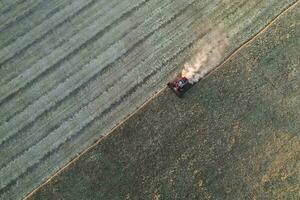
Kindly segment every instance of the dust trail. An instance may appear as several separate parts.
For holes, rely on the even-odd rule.
[[[225,33],[223,28],[221,26],[217,26],[212,28],[210,32],[204,36],[201,40],[196,43],[194,47],[194,54],[190,60],[184,64],[184,68],[182,71],[182,76],[188,78],[190,83],[192,84],[197,82],[220,63],[224,57],[225,51],[228,45],[228,40]]]

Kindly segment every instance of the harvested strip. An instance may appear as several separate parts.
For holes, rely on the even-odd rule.
[[[124,8],[123,12],[112,13],[111,12],[109,16],[105,16],[104,22],[100,28],[95,25],[98,25],[97,21],[90,26],[84,29],[79,32],[66,43],[58,49],[57,49],[50,54],[44,58],[40,60],[29,69],[24,72],[18,76],[2,87],[2,89],[0,92],[0,103],[6,98],[18,91],[32,81],[52,67],[60,61],[64,59],[70,54],[76,50],[80,49],[82,45],[83,45],[101,31],[105,31],[105,29],[110,25],[109,22],[116,20],[123,15],[135,8],[145,1],[133,0],[137,3],[129,6],[126,6],[127,1],[121,1],[123,2],[117,5]],[[77,0],[76,3],[81,4]],[[81,37],[86,36],[83,38]]]
[[[122,48],[122,43],[118,42],[112,46],[102,54],[100,55],[100,59],[103,60],[104,65],[99,67],[99,63],[95,60],[91,61],[88,67],[83,68],[80,72],[75,74],[72,78],[67,79],[64,83],[60,84],[55,90],[49,92],[47,96],[43,96],[37,101],[38,103],[29,106],[21,113],[7,123],[3,124],[0,128],[1,137],[0,141],[0,145],[6,140],[17,132],[45,111],[52,107],[71,93],[75,89],[88,80],[97,73],[106,65],[112,62],[119,56],[126,52],[126,50]],[[77,42],[83,33],[79,33],[79,34],[75,36],[79,38],[72,38],[71,42],[76,46],[71,48],[71,44],[67,44],[53,52],[48,56],[52,58],[51,63],[58,61],[65,52],[70,52],[78,47],[79,49],[83,42]],[[16,81],[20,83],[20,79],[24,79],[26,77],[31,79],[34,74],[42,73],[40,69],[42,63],[38,61],[38,63],[17,78]],[[92,26],[82,31],[86,34],[92,34],[92,36],[97,33],[94,26]],[[135,8],[141,4],[134,4],[130,6],[125,6],[126,9],[118,13],[121,15]],[[2,87],[1,93],[5,91]],[[16,123],[18,124],[17,128],[14,124]],[[15,128],[11,129],[12,124]],[[49,64],[48,67],[50,67],[53,65]],[[114,17],[119,18],[115,14]],[[52,97],[49,100],[48,96]],[[118,5],[123,6],[122,3]],[[32,109],[36,111],[31,112]],[[11,131],[7,132],[9,128]],[[35,73],[33,72],[38,71]],[[26,82],[25,80],[22,81]]]
[[[57,108],[58,104],[54,107],[57,114],[56,114],[50,118],[58,122],[63,121],[66,116],[71,115],[78,109],[83,105],[88,103],[100,94],[107,89],[105,85],[110,85],[117,82],[117,80],[125,74],[130,71],[128,70],[132,68],[143,58],[137,55],[133,55],[135,56],[134,62],[136,62],[124,67],[121,66],[115,67],[113,72],[110,68],[109,73],[113,73],[116,75],[114,77],[110,77],[110,74],[105,73],[101,80],[102,84],[98,83],[95,86],[95,88],[88,88],[86,93],[86,95],[82,92],[73,96],[66,100]],[[138,27],[137,26],[137,30],[132,31],[133,33],[128,34],[136,34],[142,30],[146,30],[150,32],[145,34],[152,33],[164,23],[172,18],[178,11],[174,10],[174,4],[166,4],[169,5],[162,9],[155,10],[152,15],[148,16],[148,20]],[[33,138],[28,139],[23,137],[28,135],[24,133],[18,136],[18,140],[15,140],[17,143],[21,136],[25,143],[21,146],[13,144],[7,145],[7,144],[3,147],[3,151],[8,153],[3,153],[3,157],[0,155],[0,166],[4,163],[6,163],[8,159],[18,153],[24,151],[21,149],[26,148],[26,140],[31,143],[37,140],[39,135],[43,133],[44,124],[49,125],[49,119],[46,118],[46,121],[36,127],[37,126],[31,127],[28,131]],[[125,30],[124,27],[130,27],[131,17],[127,20],[126,20],[116,27],[117,30],[112,29],[114,33],[108,32],[95,43],[97,47],[99,47],[114,38],[110,36],[113,35],[118,38],[118,34],[123,32],[120,30]],[[150,8],[150,4],[144,8],[142,8],[134,14],[134,19],[142,19],[138,16],[140,15]],[[75,60],[73,63],[67,66],[73,69],[75,64],[80,61]],[[157,1],[150,2],[152,7],[153,6],[162,1],[157,0]],[[126,42],[126,38],[133,38],[128,35],[122,40]],[[164,19],[160,17],[162,13],[164,13]],[[148,50],[147,52],[149,56],[152,52]],[[166,3],[169,1],[164,1],[162,5]],[[93,94],[87,91],[94,91]],[[58,71],[58,75],[63,73]],[[57,123],[51,126],[57,126]],[[156,26],[151,27],[154,23]],[[49,76],[49,77],[51,81],[52,76]],[[140,53],[143,51],[139,51],[136,53]],[[55,122],[51,121],[51,125]],[[78,96],[76,100],[73,99]],[[5,110],[7,106],[2,109]],[[146,59],[145,55],[142,56]],[[10,151],[14,148],[13,152]],[[165,15],[167,11],[168,15]],[[134,23],[131,25],[134,27]],[[61,69],[65,71],[65,68]],[[33,91],[34,93],[39,91]],[[15,109],[12,106],[11,109]]]
[[[18,166],[22,166],[22,170],[27,170],[26,166],[31,166],[35,164],[47,154],[49,154],[43,151],[43,149],[46,149],[51,152],[58,147],[74,134],[76,134],[76,131],[70,131],[73,129],[79,131],[92,121],[98,115],[100,115],[121,99],[122,99],[122,96],[129,95],[128,91],[130,91],[132,87],[132,83],[131,76],[135,76],[140,73],[146,77],[150,75],[157,70],[151,70],[148,68],[143,68],[141,64],[138,68],[134,68],[130,76],[128,75],[123,76],[120,81],[120,85],[111,88],[104,92],[103,98],[98,99],[90,103],[89,105],[82,109],[71,119],[67,121],[63,124],[58,129],[51,133],[37,144],[24,153],[18,158],[4,168],[0,170],[0,175],[1,173],[4,181],[0,181],[0,187],[3,188],[12,180],[18,176],[20,172],[24,173],[25,171],[21,172]],[[176,38],[180,35],[175,35],[175,37],[171,37],[172,39],[162,44],[161,50],[163,50],[167,47],[168,49],[173,46],[173,51],[181,51],[178,48],[174,47],[174,43],[182,40],[182,38]],[[182,29],[187,31],[186,27],[198,17],[195,12],[191,12],[188,16],[189,21],[184,20]],[[154,63],[164,61],[161,59],[156,60],[155,57],[151,57],[145,62],[153,63],[156,68],[160,68],[162,66]],[[182,24],[178,23],[174,28]],[[118,95],[114,95],[119,92],[118,91],[122,91]],[[182,31],[181,36],[186,34]],[[139,81],[143,82],[144,78]],[[137,82],[136,84],[138,85],[141,83]],[[14,172],[12,176],[11,170]],[[111,104],[107,104],[108,101]],[[28,163],[28,157],[30,161]],[[144,72],[140,70],[145,70]]]
[[[61,23],[67,18],[75,13],[79,10],[86,5],[87,5],[93,0],[84,1],[83,3],[83,0],[78,0],[73,3],[57,13],[45,22],[36,27],[31,31],[27,34],[22,37],[18,38],[15,42],[8,46],[0,50],[0,63],[4,62],[8,59],[12,57],[28,45],[29,45],[52,29],[52,27]],[[50,23],[53,26],[49,26]]]
[[[45,1],[40,4],[39,5],[34,11],[31,11],[30,15],[22,18],[18,21],[17,22],[12,24],[5,29],[5,30],[0,32],[0,38],[2,38],[0,41],[0,48],[5,48],[3,47],[7,46],[14,41],[19,37],[23,36],[30,31],[36,26],[41,24],[44,20],[46,20],[58,11],[66,6],[71,3],[71,0],[53,0],[51,1]]]
[[[13,10],[4,14],[1,14],[0,23],[0,32],[4,30],[6,27],[24,17],[28,17],[26,16],[32,12],[32,10],[33,10],[38,7],[41,2],[45,0],[28,0],[21,3],[15,5]]]
[[[82,8],[69,19],[56,26],[40,38],[21,50],[18,54],[5,61],[0,69],[0,78],[1,76],[0,85],[5,84],[13,79],[29,68],[42,58],[47,56],[53,51],[69,41],[72,37],[81,30],[92,24],[92,22],[96,20],[101,24],[101,17],[109,12],[119,0],[110,1],[109,3],[103,2],[105,4],[95,4],[96,0],[93,0],[87,5]]]
[[[0,2],[0,15],[2,15],[7,13],[11,11],[12,11],[13,8],[18,4],[20,4],[24,2],[25,1],[27,0],[3,0],[1,1]]]
[[[102,66],[106,66],[108,64],[102,64],[100,63],[106,60],[108,56],[104,55],[101,55],[98,57],[98,61],[96,60],[92,63],[85,67],[81,72],[81,73],[85,73],[85,76],[88,81],[91,76],[93,76],[92,72],[89,76],[88,74],[90,70],[88,69],[91,68],[95,70],[101,71],[101,68],[98,67],[98,65]],[[139,37],[141,41],[142,40],[144,36],[140,31],[140,30],[135,30],[134,33],[128,34],[126,40],[132,40],[134,37],[136,40],[137,43],[139,41]],[[67,81],[73,81],[69,83],[67,83],[70,88],[70,86],[75,87],[80,86],[81,83],[80,83],[78,79],[82,74],[78,73],[79,74],[76,74]],[[48,106],[50,107],[51,102],[56,101],[50,98],[54,98],[49,95],[43,97],[43,99],[49,101],[47,102],[41,101],[42,104],[40,104],[41,108],[47,109]],[[51,92],[55,92],[52,94],[57,94],[61,91],[60,88],[65,88],[66,81],[57,90],[57,88],[53,91]],[[35,109],[40,105],[32,105],[31,109]],[[118,45],[122,44],[122,42],[119,42],[115,44]],[[106,51],[105,53],[111,53],[110,51]],[[144,27],[142,30],[150,30],[148,29],[144,29]],[[55,97],[56,99],[56,95],[51,95]],[[143,33],[147,35],[147,32]],[[118,54],[114,53],[112,54],[116,55]],[[20,117],[21,120],[24,117]],[[112,61],[114,60],[110,61],[108,62],[114,62]],[[112,48],[115,49],[119,49],[117,48]],[[99,64],[94,64],[94,63],[98,63]],[[39,130],[37,134],[40,132]],[[49,105],[46,107],[44,106]],[[140,34],[142,35],[138,35],[138,34]],[[134,43],[131,44],[134,45]],[[29,111],[26,112],[29,113]]]

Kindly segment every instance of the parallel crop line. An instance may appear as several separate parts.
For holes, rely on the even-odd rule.
[[[53,95],[51,94],[47,96],[44,96],[40,106],[41,106],[42,110],[42,114],[46,110],[44,106],[42,105],[47,105],[47,109],[53,108],[48,103],[49,100],[50,104],[54,106],[61,101],[59,99],[54,101],[48,99],[51,98],[55,98],[60,96],[61,94],[61,88],[65,88],[63,90],[64,92],[67,84],[70,89],[68,91],[71,93],[67,93],[61,98],[60,99],[62,100],[69,95],[71,95],[76,92],[81,88],[79,87],[84,87],[88,82],[85,81],[91,80],[85,75],[81,75],[82,73],[89,74],[90,74],[91,78],[93,78],[103,72],[99,69],[97,61],[93,60],[95,62],[91,63],[81,70],[80,74],[76,74],[66,81],[53,91],[49,92],[55,94],[57,93],[57,95]],[[127,50],[123,49],[123,51],[129,51],[142,42],[150,35],[146,32],[142,34],[138,29],[135,33],[136,34],[132,34],[128,35],[129,39],[126,40],[134,41],[134,43],[131,43],[132,47]],[[112,54],[120,58],[123,54],[121,52],[121,54],[117,56],[117,49],[119,49],[114,46],[122,46],[122,41],[118,41],[120,42],[114,44],[114,45],[104,52],[104,55],[101,54],[98,58],[98,60],[102,60],[104,63],[106,59],[110,59],[110,54]],[[35,110],[37,106],[32,104],[32,108],[30,108]],[[96,69],[97,70],[98,74],[93,74],[93,73]],[[83,76],[85,80],[80,80]],[[155,27],[159,24],[154,24],[154,28]],[[107,64],[105,66],[107,69],[110,65],[106,66]],[[20,117],[20,119],[24,119],[24,117]],[[112,51],[116,52],[114,53],[110,52]],[[115,61],[113,58],[112,62]],[[111,63],[109,62],[109,64],[113,64]],[[37,113],[32,112],[35,114]],[[80,82],[78,82],[79,79]],[[81,83],[82,81],[83,85]],[[153,31],[154,32],[155,28]]]
[[[104,100],[102,99],[98,99],[87,106],[78,113],[70,120],[64,123],[64,124],[41,141],[38,144],[27,151],[17,160],[13,162],[14,164],[6,169],[13,170],[15,175],[16,169],[11,169],[15,166],[26,166],[29,157],[33,164],[27,168],[29,168],[39,163],[44,159],[45,155],[49,155],[63,144],[67,140],[77,133],[93,121],[94,121],[95,117],[104,115],[106,112],[110,112],[111,108],[116,105],[122,102],[123,98],[128,96],[140,86],[143,82],[147,80],[161,68],[163,63],[171,59],[175,56],[182,51],[182,48],[177,48],[174,43],[181,41],[186,32],[184,32],[180,34],[176,34],[169,40],[162,44],[161,43],[162,47],[158,46],[162,51],[166,49],[172,47],[174,52],[170,53],[168,58],[158,52],[157,56],[162,57],[157,60],[155,56],[151,57],[146,62],[141,64],[136,68],[132,69],[134,70],[133,74],[138,74],[140,70],[145,70],[145,76],[142,81],[138,81],[137,84],[132,87],[129,87],[132,85],[132,81],[129,75],[122,77],[120,87],[116,86],[108,90]],[[194,10],[188,16],[188,20],[183,19],[180,23],[175,25],[175,31],[179,26],[183,26],[187,27],[196,20],[197,16]],[[145,68],[143,64],[149,63],[154,63],[154,69]],[[4,169],[0,171],[4,180],[8,180],[7,174]],[[52,149],[45,154],[42,151],[42,149]],[[75,127],[75,132],[70,129],[70,127]],[[187,40],[188,42],[192,42],[189,37]],[[112,102],[109,106],[107,102]],[[120,97],[115,95],[119,93]],[[188,31],[186,27],[184,31]],[[26,173],[27,169],[22,173]],[[3,188],[3,181],[1,185]],[[92,112],[95,111],[100,111],[100,112]],[[185,47],[189,45],[183,46]]]
[[[0,133],[2,133],[0,140],[0,145],[6,140],[32,121],[38,116],[47,110],[70,94],[73,90],[77,88],[88,79],[86,75],[92,76],[94,72],[100,71],[98,65],[94,60],[89,66],[80,71],[80,73],[75,74],[72,78],[68,79],[63,83],[58,86],[55,90],[49,92],[49,96],[53,99],[47,99],[48,96],[44,96],[40,98],[38,105],[33,105],[28,107],[25,111],[8,122],[3,124],[0,128]],[[83,35],[90,34],[87,41],[85,39],[82,43],[77,41],[81,38],[72,38],[71,42],[76,43],[76,47],[71,48],[70,44],[64,45],[66,49],[58,49],[58,52],[54,52],[57,54],[51,54],[51,57],[56,60],[53,62],[60,61],[61,57],[59,55],[68,50],[71,54],[77,51],[91,41],[93,41],[93,37],[97,36],[98,33],[102,35],[102,31],[106,31],[107,26],[101,28],[100,32],[96,31],[94,26],[89,27],[78,34],[77,37],[83,34]],[[122,7],[123,4],[119,4],[121,8],[124,8],[123,11],[118,13],[119,15],[112,13],[116,19],[115,21],[121,20],[123,15],[123,17],[134,11],[147,2],[145,1],[140,2],[137,4],[126,7],[127,1],[124,1],[125,5]],[[100,56],[105,60],[109,60],[117,56],[115,54],[112,58],[109,53],[118,53],[116,48],[123,44],[118,43],[115,45],[110,47],[110,50],[107,50],[104,54],[106,55]],[[40,65],[36,65],[33,67],[39,69]],[[30,76],[30,71],[28,71],[26,75]],[[17,127],[12,124],[18,123]],[[11,129],[11,125],[16,128]],[[66,91],[65,88],[71,88]],[[33,113],[28,111],[33,110]],[[106,16],[111,18],[113,16]],[[48,65],[49,67],[54,65]],[[12,130],[8,132],[8,130]]]
[[[69,2],[65,0],[58,0],[56,1],[58,2],[51,1],[46,1],[44,5],[43,3],[40,9],[39,7],[35,12],[30,12],[33,14],[25,18],[23,18],[18,22],[20,23],[34,17],[37,22],[31,25],[33,26],[29,28],[26,27],[22,29],[24,30],[19,30],[12,35],[7,38],[5,38],[1,41],[0,42],[0,48],[5,48],[3,47],[7,46],[17,40],[17,38],[22,37],[25,35],[35,27],[41,24],[46,20],[52,16],[57,12],[67,6],[70,2]],[[8,32],[13,32],[9,29],[13,29],[16,26],[20,26],[20,24],[12,24],[12,25],[6,28],[6,30],[1,32],[0,35],[5,33]],[[21,24],[22,27],[24,25],[22,24]],[[54,2],[54,6],[53,3],[53,2]]]
[[[61,172],[66,170],[70,165],[74,164],[74,162],[78,161],[78,160],[81,156],[85,154],[92,149],[101,142],[104,137],[103,138],[99,140],[87,149],[85,150],[79,155],[69,163],[58,171],[58,172],[44,183],[37,188],[25,197],[26,200],[29,197],[42,187],[49,183],[52,179],[61,173]],[[231,54],[229,55],[228,59],[224,60],[219,66],[221,66],[229,60],[232,56],[236,54],[236,52],[240,50],[240,49],[248,44],[248,42],[246,43],[244,43]],[[117,126],[111,131],[107,134],[110,134],[111,133],[127,120],[128,118],[134,115],[137,111],[133,113],[130,116],[124,120]],[[259,31],[259,33],[247,41],[252,41],[258,35],[265,31],[265,27],[264,29]],[[151,101],[148,101],[142,105],[138,110],[139,110]],[[272,21],[277,19],[277,17],[282,16],[280,15],[284,13],[282,13],[276,17],[276,18],[272,20],[271,25],[272,23],[274,22]],[[269,27],[270,24],[269,23],[267,27]],[[162,92],[165,88],[165,87],[162,90]],[[284,12],[285,13],[286,9]],[[289,8],[288,10],[290,10]]]
[[[149,9],[151,4],[152,8],[155,11],[151,12],[154,16],[149,16],[147,22],[141,25],[138,29],[151,31],[151,29],[144,29],[149,24],[153,24],[157,27],[159,27],[159,24],[163,24],[168,17],[164,10],[161,10],[168,1],[161,2],[160,0],[154,0],[148,7],[144,7],[137,11],[137,13],[133,17],[138,21],[129,26],[129,22],[133,20],[130,18],[127,19],[120,24],[115,29],[122,29],[120,30],[112,30],[118,33],[117,37],[114,41],[109,43],[108,46],[114,44],[116,40],[123,39],[127,37],[128,39],[128,34],[135,34],[140,31],[136,30],[132,33],[128,32],[133,30],[123,30],[126,25],[129,29],[131,25],[135,29],[137,25],[138,25],[145,20],[139,16]],[[74,102],[65,102],[62,106],[61,103],[57,103],[52,109],[58,109],[58,112],[55,117],[50,117],[57,121],[57,123],[60,121],[64,121],[64,119],[61,120],[60,118],[67,114],[71,113],[75,111],[80,108],[80,101],[84,105],[88,104],[90,98],[94,99],[106,88],[101,88],[98,86],[92,89],[93,93],[91,93],[92,97],[84,95],[78,97],[78,99]],[[44,131],[40,130],[45,126],[40,125],[36,128],[38,129],[30,134],[35,138],[29,139],[30,142],[35,141],[34,139],[39,137],[36,137]],[[111,33],[109,32],[99,39],[100,40],[95,43],[100,45],[111,38]],[[11,149],[8,151],[15,150],[12,152],[21,152],[14,149],[15,148],[19,148],[19,146],[14,144],[7,146],[8,141],[4,143],[5,149],[7,148]],[[105,82],[101,77],[104,83],[100,85],[102,87],[108,83],[117,81],[116,76],[108,78],[107,76],[107,81],[105,78]],[[7,158],[0,158],[0,167],[3,163],[7,163]],[[117,71],[112,73],[118,73],[122,72],[126,73],[123,68],[115,70]],[[160,7],[155,10],[155,8],[159,2],[164,3]],[[167,8],[170,10],[166,10],[170,15],[177,14],[169,11],[173,9]],[[164,13],[166,19],[164,20],[160,18],[162,13]],[[155,28],[153,32],[158,29],[159,28]],[[9,140],[14,140],[14,137]],[[104,50],[102,47],[100,51]],[[56,108],[60,106],[63,108]],[[84,86],[83,84],[79,89]],[[68,96],[71,97],[72,93]],[[160,9],[160,12],[156,11]],[[129,67],[133,67],[131,64]],[[10,156],[14,156],[11,153]],[[25,145],[23,143],[22,147]],[[45,120],[48,121],[48,119]]]
[[[44,74],[52,67],[56,67],[67,58],[72,56],[92,41],[94,37],[107,31],[111,26],[110,22],[118,21],[122,15],[127,13],[127,11],[122,10],[122,12],[115,13],[111,13],[102,20],[100,24],[96,21],[88,27],[80,31],[73,37],[69,39],[69,41],[59,48],[55,50],[47,56],[40,60],[29,69],[24,72],[2,87],[2,90],[0,90],[0,100],[2,101],[11,96],[27,85],[34,80],[39,76]],[[117,5],[121,7],[128,1],[124,1]],[[86,36],[86,39],[81,37]],[[145,0],[141,1],[144,2]]]
[[[54,50],[59,47],[66,42],[79,31],[85,27],[90,25],[93,22],[83,19],[79,18],[81,14],[86,14],[89,9],[93,9],[97,6],[94,6],[97,0],[92,0],[91,2],[80,9],[72,15],[65,19],[60,23],[56,25],[46,33],[39,38],[28,45],[12,57],[3,62],[0,69],[2,71],[7,71],[7,76],[0,78],[4,79],[0,81],[1,85],[11,81],[20,74],[40,60],[47,56]],[[96,14],[99,18],[102,14],[101,10],[105,10],[105,8],[110,8],[110,3],[105,3],[109,5],[104,6],[100,4],[99,12],[91,12]],[[75,24],[77,25],[64,31],[66,25],[64,24],[68,23],[67,26],[73,22],[78,20],[82,20],[78,23]],[[44,50],[40,52],[35,52],[40,48]],[[57,38],[57,34],[61,34],[59,38]],[[97,20],[101,23],[101,18]],[[107,9],[106,12],[110,12]],[[76,26],[80,24],[80,27]],[[10,66],[13,65],[13,67]]]
[[[82,0],[78,0],[73,3],[57,13],[43,23],[39,25],[23,37],[18,38],[15,42],[8,46],[4,48],[0,51],[0,68],[4,62],[9,59],[16,55],[25,48],[25,49],[37,40],[39,40],[50,31],[54,28],[53,27],[61,25],[67,20],[75,15],[88,5],[95,0],[90,0],[86,1]]]
[[[38,134],[42,131],[40,130],[35,133],[32,134],[34,135]],[[144,28],[141,29],[143,30],[148,30],[148,29],[144,27]],[[96,87],[96,88],[93,89],[93,91],[98,89],[100,89]],[[70,105],[73,109],[73,106],[76,107],[76,105]],[[108,82],[111,81],[111,78],[107,80]],[[111,72],[110,70],[110,73],[112,73],[116,74],[116,72]],[[53,117],[56,119],[58,116],[59,118],[59,113],[57,117]],[[169,12],[174,13],[172,12],[175,12],[170,10]],[[64,106],[62,109],[62,112],[64,110]],[[130,66],[133,66],[131,62]],[[82,101],[80,100],[76,101],[78,102]],[[153,24],[158,24],[154,22]],[[154,42],[150,42],[152,43],[148,45],[150,45]],[[63,112],[60,114],[65,113]],[[146,55],[143,56],[146,57]],[[104,81],[105,83],[107,82],[105,81]],[[140,57],[139,55],[138,57]],[[132,59],[134,59],[133,57]],[[135,60],[136,62],[136,59]],[[83,100],[84,102],[84,99]]]
[[[7,13],[10,15],[13,14],[13,16],[9,16],[7,17],[1,16],[0,21],[0,32],[4,31],[6,28],[14,23],[15,23],[22,18],[26,18],[32,12],[37,9],[40,4],[46,0],[38,0],[40,1],[35,0],[31,0],[28,2],[26,1],[16,5],[16,9],[12,12]],[[22,4],[24,3],[25,5]]]
[[[227,0],[227,2],[226,1],[222,1],[221,4],[223,3],[226,7],[222,5],[218,7],[218,9],[215,14],[212,18],[211,20],[214,21],[217,19],[223,19],[225,14],[226,13],[227,13],[226,16],[227,17],[239,10],[241,5],[245,6],[249,1],[243,0],[238,2],[238,3],[233,1]],[[227,3],[228,1],[230,3]]]
[[[29,84],[24,88],[22,93],[17,95],[12,95],[3,102],[0,105],[0,124],[11,119],[13,116],[18,114],[24,110],[28,106],[33,103],[33,101],[40,97],[51,89],[64,79],[67,78],[77,70],[81,68],[83,62],[88,62],[88,58],[93,57],[98,54],[97,53],[96,49],[92,51],[89,46],[84,52],[77,56],[75,56],[76,51],[72,53],[72,60],[68,60],[64,59],[62,63],[61,61],[57,66],[65,66],[62,68],[56,67],[49,71],[48,72],[47,76],[39,76],[35,81],[33,85]],[[67,39],[71,37],[71,33],[69,33],[63,37]],[[100,42],[100,46],[104,46],[104,45],[107,40],[101,44]],[[64,74],[70,74],[63,78],[62,75]],[[77,26],[76,30],[80,30],[82,28]],[[73,30],[72,34],[76,34],[77,31]],[[122,34],[122,30],[115,35]],[[59,41],[59,45],[63,45],[61,44],[64,43]],[[95,17],[99,17],[98,13]],[[89,25],[84,23],[83,25]],[[87,49],[90,52],[86,52]],[[62,73],[58,72],[62,70]],[[103,12],[99,14],[104,14]],[[48,41],[44,44],[46,45]],[[41,87],[43,89],[41,92]],[[92,45],[95,46],[95,43]],[[112,36],[109,38],[113,38]]]
[[[114,67],[114,71],[110,71],[106,75],[103,71],[104,74],[100,81],[104,83],[94,83],[94,85],[93,85],[83,89],[86,90],[91,90],[93,91],[91,99],[92,100],[96,99],[101,93],[114,85],[114,83],[118,81],[118,79],[122,77],[122,73],[120,72],[123,72],[123,74],[130,73],[130,70],[126,72],[126,69],[122,69],[122,64],[120,66]],[[58,112],[54,115],[56,116],[51,116],[51,119],[55,118],[57,124],[61,120],[58,120],[60,117],[65,115],[67,111],[69,112],[73,112],[77,110],[79,106],[77,102],[86,102],[82,105],[85,106],[89,103],[89,101],[84,94],[80,94],[83,96],[79,96],[77,97],[75,96],[77,100],[74,103],[70,102],[72,103],[65,102],[62,106],[61,104],[62,109],[56,107],[58,107],[57,103],[55,106]],[[133,67],[138,64],[138,60],[142,60],[147,58],[151,52],[152,51],[148,51],[147,54],[141,55],[139,54],[143,51],[139,50],[138,50],[134,53],[137,57],[137,59],[131,58],[134,63],[130,62],[131,63],[126,65],[131,68],[135,68]],[[35,138],[35,136],[46,130],[42,131],[41,128],[45,128],[44,127],[43,123],[42,125],[38,125],[37,129],[35,128],[34,127],[32,131],[27,130],[30,134],[30,136]],[[119,74],[118,77],[114,76],[113,78],[108,75],[112,73],[117,74]],[[107,89],[98,86],[102,86],[107,84],[109,84]],[[155,23],[155,20],[154,23],[148,23],[151,24],[158,25],[160,22]],[[173,13],[171,8],[170,13],[171,14],[176,14],[174,10]],[[31,141],[35,139],[30,139],[26,138],[28,139],[21,139],[24,140],[29,140]],[[141,28],[141,30],[150,30],[145,28]],[[14,144],[12,147],[4,147],[9,149],[13,148]],[[56,129],[57,128],[61,125],[55,125]],[[69,111],[68,108],[72,109],[74,111]],[[125,58],[122,62],[122,63],[126,60],[129,60]],[[150,36],[145,37],[143,41],[148,37]],[[150,43],[152,44],[153,42],[153,45],[155,41],[154,41]],[[158,20],[162,23],[161,19]],[[136,38],[133,35],[132,38]],[[157,30],[156,28],[153,32]],[[44,120],[48,121],[47,119]],[[135,31],[138,32],[140,31]],[[91,81],[90,79],[89,82]]]
[[[210,74],[214,73],[218,70],[224,65],[238,53],[244,48],[253,42],[264,33],[272,26],[273,26],[276,21],[281,17],[289,12],[293,9],[299,4],[300,0],[296,0],[284,8],[280,13],[275,16],[259,31],[252,37],[245,41],[237,48],[233,50],[233,52],[229,55],[213,70],[207,74],[204,78],[208,78]]]
[[[250,8],[245,12],[241,13],[238,10],[237,13],[239,13],[239,17],[234,20],[231,21],[233,22],[229,24],[229,28],[233,30],[235,30],[231,32],[232,36],[233,34],[237,34],[240,31],[238,27],[234,29],[234,27],[239,21],[243,21],[244,23],[242,25],[247,28],[248,27],[253,23],[253,20],[251,19],[258,18],[257,16],[264,12],[257,12],[258,11],[255,8],[259,7],[263,2],[264,1],[260,1],[259,3],[254,4],[252,3]],[[272,1],[273,4],[272,4],[268,6],[272,7],[272,5],[275,3],[273,2]],[[265,10],[270,9],[266,7]],[[249,13],[253,13],[254,14],[249,14]],[[247,18],[247,20],[244,19]],[[257,11],[255,12],[253,11]]]
[[[6,0],[10,2],[9,3],[1,2],[0,7],[0,16],[5,14],[11,11],[17,4],[21,4],[25,1],[27,0]],[[6,4],[5,5],[5,6],[2,5]]]
[[[142,80],[138,84],[133,86],[125,95],[121,96],[117,102],[113,103],[111,107],[105,110],[86,126],[78,133],[67,140],[64,144],[68,143],[73,140],[73,141],[83,134],[79,133],[85,130],[84,129],[91,126],[91,124],[100,119],[116,107],[118,107],[125,101],[130,101],[129,97],[133,95],[135,96],[132,98],[137,98],[140,91],[144,89],[140,89],[138,93],[137,91],[139,87],[143,85],[147,82],[155,75],[159,73],[166,73],[166,69],[161,67],[169,64],[169,63],[177,57],[183,52],[190,48],[193,43],[201,37],[204,35],[202,35],[191,41],[191,38],[185,37],[185,38],[189,43],[181,49],[176,49],[175,53],[165,60],[161,59],[162,61],[164,61],[159,64],[154,72],[151,72]],[[50,155],[53,156],[53,154],[60,154],[62,153],[62,148],[59,148],[54,152],[50,154],[47,154],[47,157],[45,157],[43,162],[38,164],[30,169],[26,174],[22,175],[22,178],[25,177],[28,179],[28,173],[30,173],[36,170],[35,168],[40,167],[41,164],[45,165],[45,161],[49,162]],[[59,155],[54,156],[60,159],[55,163],[51,162],[48,164],[52,165],[48,170],[52,169],[55,166],[60,164],[57,163],[62,163]],[[72,150],[75,144],[69,145],[68,152],[66,153],[72,153]],[[79,154],[81,155],[84,153],[89,150],[84,150],[84,151]],[[79,157],[77,157],[71,162],[73,163]],[[59,172],[65,168],[66,167],[64,167],[59,170]],[[50,181],[48,179],[46,183]],[[79,144],[78,141],[77,139],[77,144]],[[97,144],[100,141],[98,140]],[[114,127],[114,129],[112,131],[116,129]],[[64,148],[63,152],[65,152]],[[129,117],[132,116],[131,114]],[[39,188],[41,187],[40,185]]]

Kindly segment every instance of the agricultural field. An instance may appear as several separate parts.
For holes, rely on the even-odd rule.
[[[184,62],[191,56],[193,43],[203,40],[213,27],[222,26],[226,33],[229,45],[224,56],[224,60],[248,41],[253,38],[278,17],[279,22],[256,41],[228,62],[219,70],[195,86],[186,99],[179,101],[168,91],[163,90],[161,94],[107,137],[96,147],[60,176],[31,198],[43,199],[76,198],[87,199],[96,190],[100,198],[150,198],[154,191],[162,195],[174,194],[170,199],[179,198],[186,190],[191,195],[198,195],[192,192],[195,186],[185,185],[195,162],[202,166],[196,166],[203,181],[200,196],[219,198],[215,194],[223,195],[225,183],[232,184],[240,194],[259,195],[259,183],[249,177],[239,176],[250,172],[246,165],[250,157],[260,164],[267,157],[266,166],[279,162],[290,163],[282,157],[295,156],[299,153],[298,127],[296,123],[299,118],[296,111],[299,106],[298,91],[299,42],[299,7],[296,0],[231,1],[208,0],[53,0],[2,0],[0,4],[0,200],[21,199],[40,185],[77,155],[107,133],[157,92],[164,88],[167,81],[180,71]],[[275,142],[284,149],[282,155],[275,157]],[[253,189],[245,187],[245,191],[238,190],[241,184],[253,183]],[[168,182],[172,175],[180,180],[173,186]],[[256,168],[252,173],[257,177],[263,172]],[[299,183],[296,174],[291,179],[292,183]],[[265,182],[272,181],[264,167],[266,174]],[[260,158],[256,152],[267,150]],[[226,146],[229,139],[233,141],[231,146]],[[294,162],[296,168],[300,162]],[[268,191],[272,192],[272,184]]]
[[[299,27],[300,17],[300,4],[294,6],[275,20],[271,25],[232,56],[216,70],[202,80],[189,91],[183,99],[179,99],[168,89],[163,91],[124,123],[47,183],[28,198],[33,200],[72,199],[208,199],[271,199],[300,199],[300,193],[300,123],[300,58],[300,31]]]

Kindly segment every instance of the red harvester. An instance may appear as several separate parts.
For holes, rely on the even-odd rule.
[[[186,77],[180,77],[174,80],[175,81],[170,82],[167,84],[172,91],[179,97],[182,97],[185,92],[189,89],[190,89],[192,85]]]

